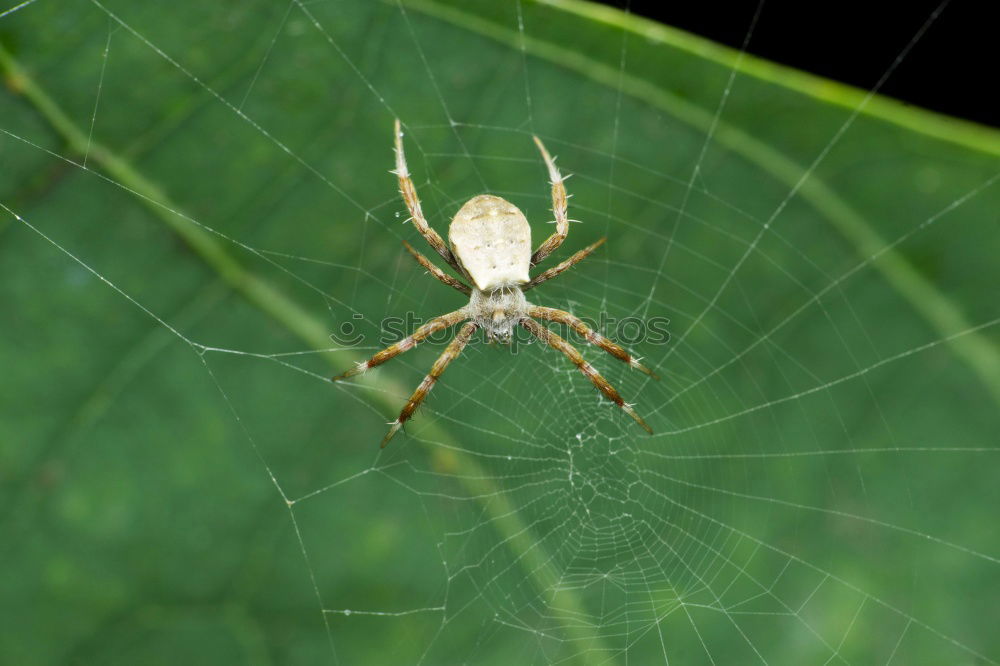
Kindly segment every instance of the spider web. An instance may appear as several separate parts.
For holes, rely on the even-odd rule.
[[[995,533],[997,401],[1000,397],[995,222],[1000,174],[994,153],[890,121],[877,93],[939,14],[930,14],[868,92],[823,105],[739,53],[704,57],[683,37],[574,3],[302,2],[224,5],[34,0],[0,10],[7,92],[0,100],[0,159],[13,178],[2,184],[4,281],[18,316],[5,333],[11,370],[6,432],[30,445],[1,449],[17,482],[5,491],[9,568],[26,575],[5,581],[12,610],[45,598],[45,615],[11,614],[7,658],[30,654],[35,661],[148,661],[150,654],[207,663],[996,663],[1000,551]],[[461,203],[483,190],[506,197],[526,211],[537,240],[550,232],[548,186],[530,134],[541,135],[567,174],[573,225],[557,260],[606,235],[601,251],[531,294],[531,301],[604,321],[605,334],[623,321],[669,320],[670,342],[628,344],[663,377],[658,383],[574,339],[580,350],[657,431],[648,438],[557,353],[526,343],[511,350],[475,343],[451,366],[412,423],[382,452],[377,442],[443,346],[432,341],[353,383],[330,385],[328,376],[377,350],[386,317],[442,315],[463,305],[461,296],[430,279],[401,251],[401,238],[420,245],[389,174],[394,116],[404,120],[409,161],[429,220],[441,233]]]

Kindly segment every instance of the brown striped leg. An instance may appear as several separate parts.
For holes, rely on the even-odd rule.
[[[522,287],[522,291],[526,291],[544,282],[557,276],[585,258],[606,241],[606,238],[602,238],[593,244],[579,251],[569,258],[556,266],[545,271],[532,278],[529,282]]]
[[[567,312],[558,309],[538,306],[530,306],[527,311],[529,317],[555,322],[567,325],[590,343],[603,349],[613,356],[655,379],[660,378],[648,368],[642,365],[637,358],[632,356],[623,348],[604,336],[588,327],[582,320]]]
[[[364,372],[370,368],[375,367],[416,346],[416,344],[435,332],[455,325],[469,318],[463,309],[434,318],[421,326],[408,337],[390,346],[376,354],[368,360],[360,363],[342,374],[332,378],[334,382],[342,380]]]
[[[465,275],[456,259],[441,237],[434,229],[430,227],[423,215],[420,202],[408,170],[403,147],[401,125],[397,118],[394,125],[396,164],[395,174],[397,175],[401,194],[410,213],[414,225],[435,251],[439,253],[446,262],[461,274]]]
[[[526,318],[520,322],[530,333],[553,348],[561,352],[586,375],[598,390],[622,409],[650,434],[652,434],[652,430],[634,410],[631,405],[627,404],[613,387],[588,363],[584,359],[578,350],[562,338],[533,320]]]
[[[553,159],[550,155],[542,142],[538,137],[534,135],[533,139],[542,155],[546,165],[551,185],[552,209],[556,219],[556,231],[537,248],[530,259],[531,266],[535,266],[560,246],[568,234],[569,222],[567,215],[567,194],[563,183],[564,179],[559,172]]]
[[[435,362],[429,373],[414,392],[402,410],[398,418],[392,423],[389,431],[382,441],[381,447],[385,447],[388,442],[412,415],[429,393],[438,379],[452,360],[459,356],[478,326],[473,322],[468,322],[461,328],[456,336]]]
[[[447,274],[430,262],[427,258],[414,248],[408,242],[402,241],[405,247],[419,264],[423,267],[434,277],[446,285],[450,286],[466,295],[471,295],[471,288],[459,280]]]

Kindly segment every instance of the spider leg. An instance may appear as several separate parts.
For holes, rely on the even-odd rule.
[[[613,387],[588,363],[584,359],[578,350],[565,340],[532,319],[526,318],[519,323],[533,335],[553,348],[561,352],[575,365],[580,369],[601,393],[616,404],[650,434],[652,434],[652,430],[634,410],[631,405],[627,404]]]
[[[564,179],[559,172],[554,160],[550,155],[542,142],[537,136],[532,136],[542,156],[547,168],[551,185],[552,209],[556,219],[556,231],[537,248],[531,257],[530,262],[532,266],[536,265],[560,246],[568,234],[569,222],[567,215],[567,194],[563,183]]]
[[[394,126],[396,167],[393,173],[397,175],[401,194],[408,209],[414,224],[433,249],[439,253],[446,262],[462,275],[464,274],[456,259],[441,237],[427,222],[422,212],[421,205],[407,167],[402,139],[402,133],[400,121],[396,118]]]
[[[469,318],[463,309],[434,318],[416,329],[413,334],[377,353],[368,360],[360,363],[340,375],[332,378],[334,382],[349,378],[377,366],[414,347],[421,341],[435,332],[452,326]]]
[[[522,292],[532,288],[544,282],[557,276],[585,258],[606,241],[606,237],[601,239],[584,249],[579,251],[568,259],[553,267],[537,275],[521,288]]]
[[[418,263],[423,267],[434,277],[443,283],[455,289],[468,296],[471,294],[471,288],[459,280],[447,274],[433,264],[422,254],[404,240],[403,243],[405,247]]]
[[[456,336],[435,362],[428,374],[411,396],[398,417],[392,424],[389,431],[381,442],[381,447],[385,447],[388,442],[412,415],[429,393],[450,362],[459,356],[478,326],[475,322],[468,322],[461,328]]]
[[[632,356],[623,348],[604,336],[588,327],[582,320],[565,311],[553,308],[537,306],[530,306],[526,312],[529,317],[555,322],[567,325],[583,337],[590,343],[603,349],[616,358],[655,379],[660,378],[648,368],[639,363],[638,359]]]

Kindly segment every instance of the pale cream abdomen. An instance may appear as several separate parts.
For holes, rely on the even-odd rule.
[[[453,253],[479,290],[488,292],[501,287],[528,283],[531,252],[530,226],[522,212],[515,206],[502,198],[490,195],[479,195],[469,200],[456,214],[449,227],[449,238]]]

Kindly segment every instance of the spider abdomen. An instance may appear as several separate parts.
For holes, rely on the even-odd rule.
[[[488,292],[501,288],[528,283],[530,278],[528,273],[531,255],[531,232],[527,219],[517,207],[500,197],[489,195],[479,195],[469,200],[456,214],[449,227],[449,238],[453,253],[478,290]]]

